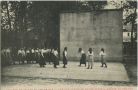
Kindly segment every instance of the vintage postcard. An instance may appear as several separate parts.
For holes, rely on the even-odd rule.
[[[1,7],[1,74],[1,90],[136,90],[137,88],[137,19],[137,0],[64,0],[58,1],[54,0],[48,1],[38,1],[28,0],[24,1],[20,0],[16,0],[6,1],[2,0],[0,5]]]

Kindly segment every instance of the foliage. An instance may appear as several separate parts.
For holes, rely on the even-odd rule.
[[[70,1],[66,2],[62,1],[56,1],[52,2],[48,1],[44,2],[34,1],[3,1],[1,2],[2,8],[2,21],[1,19],[2,27],[2,43],[8,43],[7,44],[8,47],[11,44],[8,44],[9,43],[17,42],[12,46],[16,46],[16,45],[18,41],[19,47],[26,46],[29,42],[30,40],[32,43],[32,40],[40,40],[36,42],[40,44],[40,46],[53,47],[59,47],[59,16],[60,12],[67,11],[74,11],[76,12],[89,10],[97,10],[102,8],[106,3],[107,2],[101,1],[103,2],[93,1],[94,2],[86,1]],[[32,46],[32,47],[36,45],[36,43],[35,42]],[[8,9],[6,9],[6,4],[8,7]],[[9,12],[9,16],[8,18],[8,13],[6,12]],[[8,27],[11,26],[11,29]],[[45,44],[45,45],[42,44],[46,43]]]

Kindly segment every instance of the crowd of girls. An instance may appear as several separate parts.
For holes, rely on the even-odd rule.
[[[49,64],[53,64],[53,67],[56,68],[57,68],[57,65],[59,65],[59,56],[58,49],[54,48],[55,49],[37,48],[19,48],[21,49],[14,48],[10,49],[12,48],[2,48],[1,53],[1,55],[2,63],[15,64],[17,64],[18,61],[18,64],[28,64],[37,63],[41,66],[39,67],[46,67],[44,66],[48,63]],[[88,61],[88,65],[87,69],[92,69],[94,65],[94,52],[91,47],[90,49],[89,47],[88,52],[89,53],[85,53],[82,48],[79,48],[78,52],[80,56],[80,63],[79,65],[80,67],[83,63],[86,67],[86,65]],[[105,67],[107,68],[106,60],[105,58],[106,54],[104,48],[101,48],[101,51],[99,52],[101,63],[101,67]],[[67,47],[64,47],[63,54],[63,59],[62,57],[63,64],[63,68],[64,68],[68,67],[66,66],[68,62],[68,51]]]

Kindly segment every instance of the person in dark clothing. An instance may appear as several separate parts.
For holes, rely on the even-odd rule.
[[[63,53],[63,68],[66,68],[67,62],[67,47],[65,47]]]
[[[20,48],[18,51],[18,58],[19,64],[21,64],[22,58],[22,52]]]
[[[37,47],[35,50],[35,60],[37,64],[38,62],[39,57],[38,59],[39,55],[38,57],[39,54],[39,51]]]
[[[27,63],[30,63],[30,50],[28,48],[26,51],[26,57]]]
[[[47,56],[47,61],[50,65],[52,61],[51,60],[51,49],[48,49]]]
[[[86,55],[84,51],[83,52],[82,48],[79,48],[78,53],[79,51],[80,57],[80,65],[78,66],[81,66],[81,64],[85,64],[85,68],[86,66]]]
[[[53,58],[54,54],[53,56],[53,51],[54,50],[50,49],[49,54],[49,61],[52,62],[53,62]]]
[[[45,62],[44,57],[41,53],[41,51],[38,55],[38,59],[40,67],[45,67],[46,63]]]
[[[18,51],[16,47],[13,47],[12,49],[12,53],[13,63],[14,65],[16,60],[17,62],[17,51]]]
[[[35,52],[33,47],[31,50],[31,63],[34,63],[35,59]]]
[[[103,68],[104,64],[107,69],[106,59],[105,58],[106,54],[103,48],[102,47],[100,54],[99,54],[101,58],[101,64],[102,62],[101,68],[102,66]]]

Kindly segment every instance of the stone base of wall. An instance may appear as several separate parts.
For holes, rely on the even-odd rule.
[[[123,60],[123,58],[121,57],[107,57],[105,58],[107,62],[122,62]],[[68,57],[68,61],[74,61],[79,62],[80,58],[76,57]],[[100,62],[100,57],[95,57],[94,60],[96,62]],[[60,58],[61,62],[63,58],[61,56]],[[87,58],[86,59],[87,61]]]

